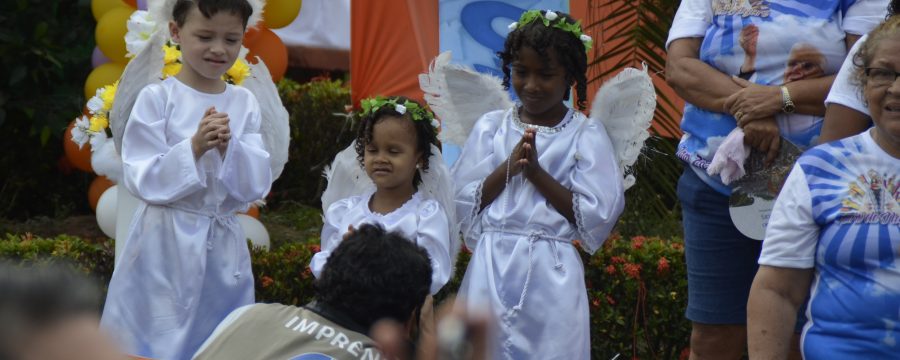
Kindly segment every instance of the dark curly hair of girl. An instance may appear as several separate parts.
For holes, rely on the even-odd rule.
[[[586,107],[586,87],[587,55],[584,43],[577,37],[571,33],[552,26],[552,24],[564,21],[571,24],[577,23],[571,16],[562,12],[556,12],[559,17],[551,22],[551,26],[546,26],[538,19],[525,25],[521,25],[507,36],[503,50],[497,53],[502,62],[503,80],[502,84],[507,90],[510,85],[510,66],[518,57],[521,47],[529,47],[536,51],[542,59],[550,59],[547,55],[547,49],[554,49],[557,58],[566,71],[566,79],[570,84],[574,80],[577,98],[576,107],[583,111]],[[568,100],[570,96],[570,91],[568,87],[563,100]],[[543,15],[547,11],[541,11]]]
[[[418,102],[403,96],[393,96],[385,98],[388,100],[395,100],[399,104],[403,104],[408,101],[419,105],[427,115],[427,118],[420,120],[413,120],[408,110],[405,114],[400,114],[396,109],[390,106],[382,106],[378,110],[368,113],[361,114],[360,125],[356,140],[355,148],[360,166],[364,167],[364,157],[366,145],[372,141],[374,126],[386,116],[400,117],[408,120],[413,124],[416,134],[416,149],[422,153],[423,161],[421,168],[416,173],[414,177],[413,184],[416,188],[421,184],[422,180],[420,172],[427,172],[429,168],[429,159],[432,154],[431,145],[439,146],[438,143],[436,129],[432,126],[431,121],[434,117],[433,113],[425,108]]]

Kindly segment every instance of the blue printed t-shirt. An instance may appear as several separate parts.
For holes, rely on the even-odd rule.
[[[900,230],[900,159],[892,157],[874,142],[870,130],[856,136],[812,148],[799,158],[776,202],[767,230],[759,262],[764,265],[786,268],[815,269],[807,313],[809,320],[804,328],[801,347],[806,359],[883,359],[900,357],[900,328]]]
[[[885,17],[888,0],[786,0],[782,1],[750,0],[684,0],[679,8],[670,31],[668,42],[681,38],[703,37],[699,56],[702,61],[728,75],[739,75],[757,84],[779,86],[789,82],[832,75],[838,71],[846,55],[845,33],[865,34]],[[709,111],[686,103],[681,126],[684,133],[676,155],[691,166],[704,181],[721,193],[728,195],[731,190],[717,177],[708,176],[705,171],[719,145],[736,125],[735,119],[727,113]],[[782,136],[804,150],[815,143],[821,129],[822,117],[799,114],[780,114],[776,116]]]

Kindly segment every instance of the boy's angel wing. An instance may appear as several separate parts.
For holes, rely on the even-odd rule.
[[[612,143],[617,160],[625,177],[623,186],[626,190],[633,185],[636,181],[631,168],[640,154],[645,141],[649,136],[648,130],[652,121],[656,105],[656,95],[654,87],[645,64],[643,69],[625,68],[614,77],[604,83],[595,96],[591,110],[591,119],[600,121],[604,126]]]
[[[450,243],[451,268],[455,266],[458,253],[461,249],[460,228],[455,216],[454,187],[451,175],[445,163],[440,149],[435,145],[431,145],[431,150],[432,154],[428,162],[429,166],[427,171],[421,172],[422,182],[418,189],[427,197],[436,200],[443,208],[449,220],[450,233],[449,237]]]
[[[321,198],[323,213],[327,211],[331,204],[339,200],[353,196],[361,195],[369,191],[374,191],[375,185],[364,171],[357,158],[357,154],[355,149],[356,141],[353,141],[349,146],[337,154],[333,162],[323,170],[323,174],[326,178],[327,184]]]
[[[450,64],[451,53],[447,51],[438,55],[433,61],[427,74],[419,74],[420,86],[424,93],[424,98],[433,112],[441,120],[443,128],[440,137],[441,141],[449,142],[460,146],[464,144],[476,121],[483,115],[494,110],[507,109],[514,106],[508,92],[503,87],[499,78],[486,74],[480,73],[460,65]]]
[[[251,75],[241,85],[253,93],[259,103],[261,114],[261,125],[260,130],[266,150],[269,154],[273,181],[280,176],[288,159],[290,137],[289,114],[283,105],[276,87],[266,66],[262,60],[258,58],[258,63],[254,65],[248,62]]]
[[[122,140],[126,124],[138,95],[143,88],[152,83],[160,83],[164,61],[164,52],[163,47],[167,38],[167,31],[156,31],[151,37],[148,44],[129,62],[120,78],[115,97],[109,116],[109,124],[113,137],[116,152],[121,154]]]

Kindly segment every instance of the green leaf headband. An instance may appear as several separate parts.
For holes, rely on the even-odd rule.
[[[543,12],[540,10],[530,10],[523,13],[518,21],[514,22],[509,25],[509,30],[515,30],[524,26],[534,21],[539,20],[547,27],[554,27],[570,33],[580,40],[585,46],[586,52],[591,50],[593,42],[591,37],[583,33],[580,21],[574,23],[570,23],[553,11],[549,10]],[[553,22],[558,19],[559,21]]]
[[[362,114],[363,117],[372,115],[380,109],[386,106],[391,108],[402,115],[408,114],[413,121],[429,121],[432,127],[437,131],[440,125],[431,112],[414,101],[406,100],[401,104],[396,98],[387,98],[380,96],[361,100]]]

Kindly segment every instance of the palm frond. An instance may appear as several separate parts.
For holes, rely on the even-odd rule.
[[[637,184],[629,190],[625,218],[671,219],[677,216],[678,204],[676,192],[676,184],[682,170],[681,162],[675,156],[683,103],[666,84],[663,75],[666,61],[665,41],[680,0],[587,0],[588,10],[586,32],[599,41],[595,58],[589,62],[588,83],[590,89],[597,89],[602,82],[627,67],[639,67],[642,62],[646,64],[657,88],[657,106],[651,131],[652,137],[647,142],[645,153],[635,166]],[[637,217],[628,216],[628,212],[638,212]],[[641,224],[622,224],[627,227]]]

